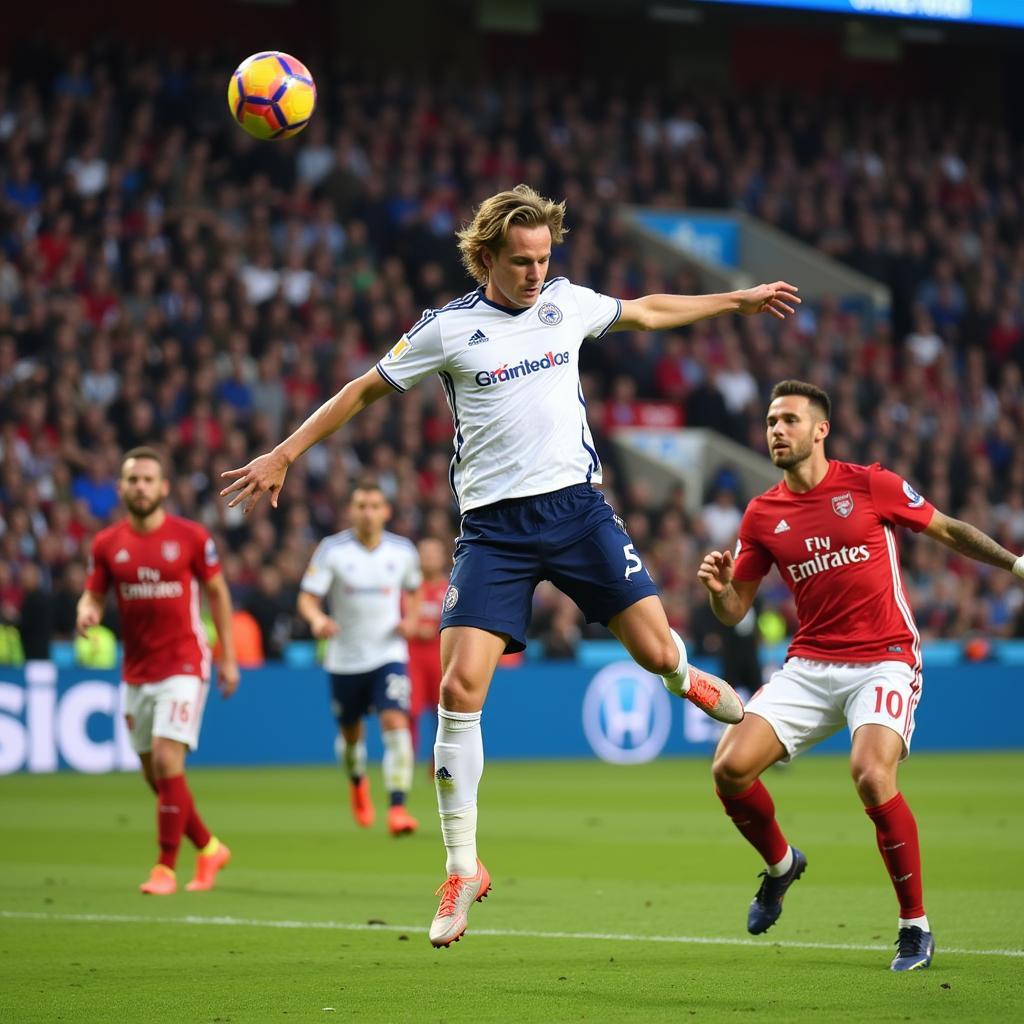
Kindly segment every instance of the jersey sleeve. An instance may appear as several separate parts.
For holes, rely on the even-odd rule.
[[[99,536],[93,539],[89,558],[85,590],[98,594],[105,594],[110,584],[110,575],[104,552],[104,547]]]
[[[196,539],[191,567],[196,578],[203,582],[207,582],[218,574],[222,570],[215,541],[204,528],[196,526]]]
[[[439,319],[434,310],[426,310],[417,324],[410,328],[375,366],[381,377],[397,391],[403,393],[429,374],[438,371],[445,363]]]
[[[621,314],[621,303],[619,299],[607,296],[582,286],[573,285],[572,290],[584,324],[585,332],[584,336],[597,339],[601,339],[618,320]]]
[[[734,569],[733,578],[740,581],[749,581],[760,580],[769,572],[773,564],[772,554],[758,541],[756,521],[753,513],[754,507],[753,502],[747,509],[741,522],[734,555]]]
[[[898,475],[876,464],[869,471],[868,478],[871,495],[875,508],[883,519],[899,526],[907,527],[916,532],[923,530],[930,522],[935,510],[933,505],[915,490],[908,482]]]
[[[321,597],[325,596],[331,587],[332,573],[327,562],[326,541],[321,541],[314,553],[312,558],[302,578],[300,586],[301,590]]]
[[[403,589],[410,592],[418,590],[422,583],[423,579],[418,552],[413,548],[409,553],[406,569],[402,582]]]

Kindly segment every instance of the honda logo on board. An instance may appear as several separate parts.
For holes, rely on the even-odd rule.
[[[621,764],[638,764],[653,760],[663,749],[671,732],[672,716],[671,699],[660,680],[630,661],[621,661],[604,667],[591,680],[584,697],[582,713],[584,732],[594,752],[605,761]]]

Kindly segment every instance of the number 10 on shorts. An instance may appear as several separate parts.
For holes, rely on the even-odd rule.
[[[874,713],[880,714],[884,706],[887,713],[894,719],[900,718],[903,712],[904,700],[903,696],[899,691],[893,690],[886,692],[884,688],[880,686],[874,687],[875,695],[875,702]]]

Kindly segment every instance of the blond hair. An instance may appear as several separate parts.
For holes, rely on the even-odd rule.
[[[479,284],[486,284],[490,275],[482,257],[482,251],[486,247],[495,257],[507,241],[510,228],[517,225],[534,227],[546,225],[550,229],[552,244],[560,244],[567,229],[563,226],[565,202],[557,203],[542,196],[528,185],[520,184],[511,190],[498,193],[485,200],[476,211],[473,221],[457,233],[461,261],[469,273]]]

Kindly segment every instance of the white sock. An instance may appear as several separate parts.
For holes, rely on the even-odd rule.
[[[899,918],[898,928],[901,928],[917,926],[924,932],[930,932],[930,928],[927,916],[923,916],[910,919]]]
[[[447,853],[446,873],[473,876],[477,869],[476,827],[477,823],[477,793],[484,766],[484,756],[480,724],[481,712],[462,713],[439,708],[437,733],[434,749],[436,790],[443,838]]]
[[[772,877],[779,877],[785,874],[791,869],[794,858],[793,852],[791,847],[787,847],[787,851],[784,857],[778,863],[767,865],[767,874]]]
[[[667,675],[661,677],[664,685],[672,693],[678,696],[683,696],[688,690],[690,686],[689,677],[689,667],[686,648],[684,642],[674,629],[669,630],[679,652],[680,660],[675,671]]]
[[[342,767],[350,779],[359,779],[366,775],[367,752],[365,742],[360,740],[353,744],[346,743],[343,737],[339,735],[335,742],[335,750]]]
[[[384,748],[382,767],[385,788],[388,793],[407,793],[411,788],[413,773],[413,749],[410,729],[406,728],[400,728],[382,732],[382,740]]]

